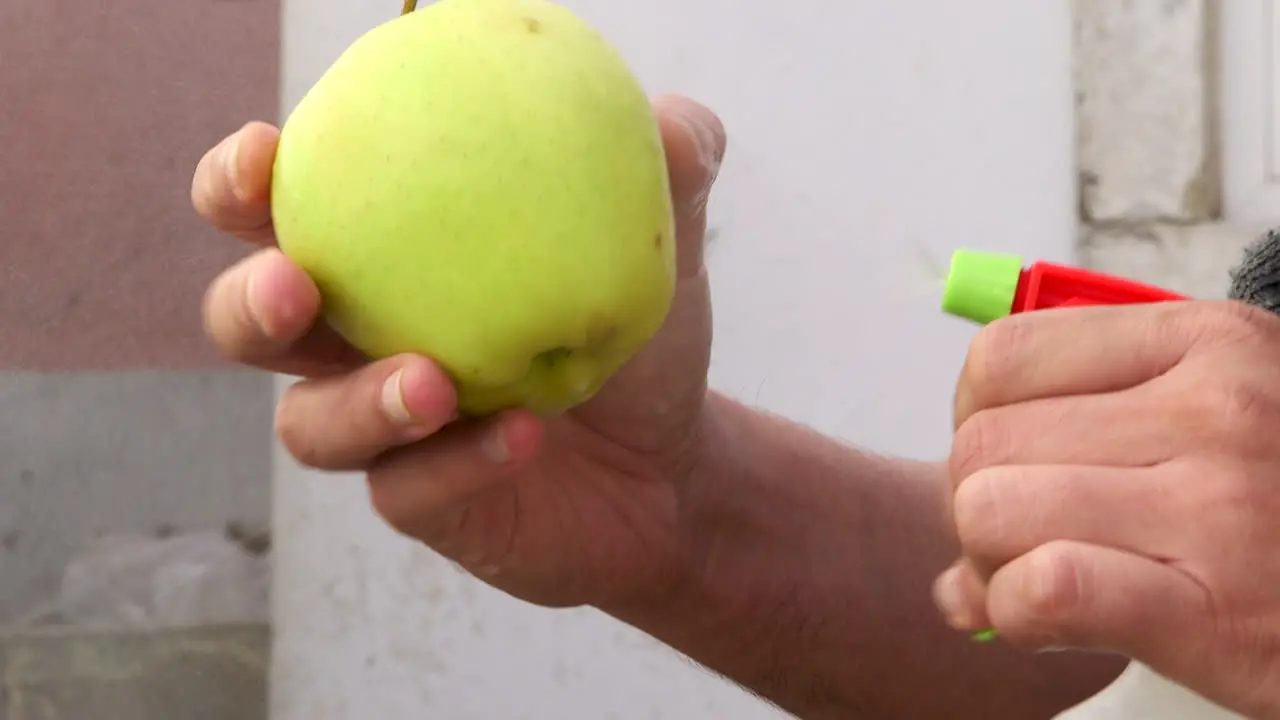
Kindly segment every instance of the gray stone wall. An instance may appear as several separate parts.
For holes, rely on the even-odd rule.
[[[265,626],[228,626],[146,632],[95,632],[51,630],[0,635],[0,718],[7,720],[267,720],[267,679],[269,632]]]
[[[1227,271],[1262,228],[1233,224],[1223,219],[1222,159],[1216,70],[1219,3],[1214,0],[1073,0],[1081,259],[1086,265],[1161,285],[1199,297],[1222,297],[1227,290]]]
[[[272,377],[263,373],[224,371],[141,371],[129,373],[13,373],[0,375],[0,535],[0,624],[17,624],[55,599],[67,563],[98,535],[160,535],[240,526],[263,527],[270,518]]]
[[[249,118],[273,119],[278,105],[281,6],[277,0],[178,3],[132,0],[74,4],[33,0],[0,0],[0,66],[0,100],[0,206],[5,228],[0,248],[0,615],[0,714],[4,720],[173,720],[215,718],[261,719],[265,682],[265,626],[233,632],[239,640],[222,642],[219,628],[113,634],[26,626],[33,615],[57,623],[57,592],[67,566],[99,535],[147,536],[265,525],[270,516],[272,377],[219,364],[200,327],[200,299],[210,278],[248,250],[204,225],[191,208],[188,191],[192,170],[206,148]],[[170,564],[182,582],[150,583],[147,574],[134,572],[126,582],[129,601],[156,585],[191,589],[190,564]],[[130,613],[138,608],[112,594],[120,587],[109,584],[96,595],[100,606]]]

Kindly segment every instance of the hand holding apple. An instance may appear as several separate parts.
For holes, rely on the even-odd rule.
[[[193,204],[212,225],[263,248],[216,279],[206,295],[205,321],[208,334],[225,356],[247,365],[305,378],[285,393],[277,412],[277,429],[286,447],[305,465],[328,470],[367,470],[373,506],[393,527],[426,543],[491,583],[525,599],[546,604],[616,606],[661,596],[682,580],[688,557],[681,510],[688,501],[685,479],[694,465],[705,397],[711,326],[708,281],[702,259],[706,201],[725,149],[724,131],[713,113],[692,101],[668,96],[653,104],[665,151],[676,227],[675,292],[662,329],[589,401],[548,419],[517,407],[483,419],[456,420],[456,390],[440,367],[420,354],[403,353],[372,361],[319,319],[320,294],[308,275],[273,245],[270,195],[278,132],[270,125],[251,123],[204,156],[193,179]]]
[[[525,599],[548,604],[620,605],[667,592],[686,570],[679,524],[683,479],[694,463],[709,353],[710,307],[702,254],[706,199],[724,151],[724,132],[713,113],[683,98],[664,98],[652,106],[619,58],[596,34],[564,9],[541,0],[444,0],[378,27],[350,48],[299,105],[282,130],[253,123],[207,154],[196,171],[192,201],[209,222],[265,248],[213,282],[206,299],[207,333],[228,357],[257,367],[304,377],[282,397],[275,424],[283,443],[301,463],[324,470],[367,470],[373,506],[395,529],[425,542],[491,583]]]
[[[1116,652],[1137,660],[1214,701],[1251,718],[1280,718],[1280,413],[1280,318],[1241,303],[1178,302],[1149,305],[1053,310],[1011,316],[987,326],[973,343],[956,394],[956,433],[949,465],[954,489],[949,509],[964,557],[939,579],[934,592],[951,625],[971,631],[994,626],[1002,638],[1031,649],[1063,647]]]

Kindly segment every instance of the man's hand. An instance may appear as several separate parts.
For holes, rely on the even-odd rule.
[[[710,340],[709,292],[702,256],[706,201],[726,146],[722,127],[712,112],[685,99],[667,98],[655,103],[667,153],[677,218],[679,280],[674,305],[662,330],[594,399],[566,415],[544,420],[522,411],[509,411],[480,422],[456,422],[456,393],[445,373],[425,356],[405,355],[370,362],[319,320],[321,299],[313,282],[276,248],[271,230],[269,188],[278,131],[264,124],[251,124],[210,151],[196,169],[192,192],[194,206],[211,224],[263,249],[217,278],[205,298],[207,333],[227,357],[253,367],[303,377],[281,400],[275,424],[281,440],[301,463],[322,470],[367,470],[373,508],[396,530],[422,541],[491,584],[527,600],[548,605],[590,604],[613,609],[651,601],[673,591],[693,571],[686,552],[687,478],[694,464],[705,397]]]
[[[269,187],[278,131],[266,124],[252,123],[211,151],[198,166],[192,192],[194,204],[210,223],[262,249],[225,273],[209,289],[204,313],[208,334],[227,356],[246,365],[304,378],[285,395],[277,412],[278,433],[296,458],[312,468],[367,471],[373,506],[394,528],[425,543],[497,588],[545,605],[590,604],[642,630],[803,718],[896,717],[1044,717],[1079,702],[1116,676],[1118,665],[1105,658],[1044,657],[1030,663],[1014,652],[983,652],[958,637],[933,615],[925,587],[956,551],[937,509],[943,467],[876,457],[706,390],[711,323],[708,281],[702,260],[705,205],[725,147],[724,132],[711,112],[685,99],[667,98],[655,103],[667,152],[677,217],[679,282],[675,304],[661,333],[594,400],[564,416],[543,421],[516,410],[476,424],[453,421],[456,397],[444,373],[426,358],[409,355],[369,362],[318,320],[320,301],[315,285],[275,247],[270,218]]]
[[[972,346],[955,396],[956,432],[950,463],[953,492],[949,508],[963,556],[935,585],[935,597],[951,625],[964,631],[992,627],[1013,644],[1032,649],[1071,648],[1115,652],[1136,659],[1214,701],[1253,718],[1280,718],[1280,318],[1236,302],[1180,302],[1138,306],[1043,311],[1010,317],[985,327]]]

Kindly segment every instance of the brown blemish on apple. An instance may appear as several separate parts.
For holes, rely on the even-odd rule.
[[[653,242],[653,246],[655,250],[661,250],[663,243],[663,237],[662,233],[657,233],[654,237]]]
[[[534,17],[524,17],[523,20],[526,30],[530,34],[539,34],[542,30],[542,23]]]
[[[566,359],[574,353],[574,349],[567,347],[561,346],[542,352],[534,359],[549,368],[555,367],[559,361]]]
[[[586,327],[584,340],[587,346],[599,346],[609,341],[617,333],[617,325],[610,317],[602,316],[598,316],[591,319]]]

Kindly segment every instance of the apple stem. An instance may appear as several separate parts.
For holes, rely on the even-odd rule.
[[[401,15],[406,15],[416,10],[417,0],[403,0],[402,12]]]

